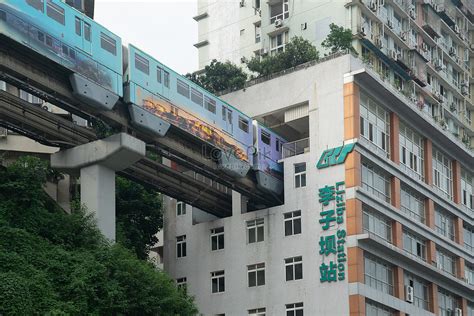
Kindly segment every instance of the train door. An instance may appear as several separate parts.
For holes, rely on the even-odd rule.
[[[91,54],[92,49],[92,45],[91,41],[92,33],[91,25],[80,18],[76,16],[75,19],[75,31],[77,35],[81,37],[80,48],[89,54]]]
[[[232,134],[233,133],[232,112],[229,108],[223,105],[222,106],[222,119],[224,126],[224,130]]]

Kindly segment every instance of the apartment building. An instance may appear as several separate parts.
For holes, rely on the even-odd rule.
[[[164,269],[196,299],[197,306],[204,315],[474,315],[474,231],[473,192],[474,153],[395,87],[387,83],[376,70],[358,57],[348,54],[328,57],[318,62],[309,63],[268,80],[264,78],[248,84],[246,88],[223,96],[225,100],[274,129],[290,141],[282,146],[284,173],[284,203],[280,206],[258,210],[247,210],[244,196],[232,191],[232,216],[218,219],[173,199],[166,199],[164,257]]]

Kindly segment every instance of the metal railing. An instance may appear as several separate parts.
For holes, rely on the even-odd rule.
[[[287,143],[283,144],[282,149],[282,159],[302,154],[308,152],[309,152],[309,138],[305,138],[303,139],[302,139]]]

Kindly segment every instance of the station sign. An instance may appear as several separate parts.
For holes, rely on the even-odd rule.
[[[317,169],[321,169],[337,165],[344,163],[349,153],[352,152],[355,146],[355,142],[350,144],[344,145],[339,147],[328,149],[323,152],[317,164]]]

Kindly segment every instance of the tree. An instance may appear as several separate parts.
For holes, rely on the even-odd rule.
[[[319,53],[315,47],[307,40],[306,40],[301,37],[293,37],[289,43],[285,46],[285,50],[275,55],[263,57],[264,58],[256,57],[252,58],[251,60],[246,62],[249,70],[253,72],[257,73],[258,77],[265,76],[290,68],[291,68],[310,61],[319,59]]]
[[[204,73],[202,74],[186,74],[186,77],[211,92],[214,93],[226,90],[237,90],[243,88],[247,78],[247,74],[239,67],[228,61],[224,63],[214,60],[211,61],[210,65],[205,66]]]
[[[139,259],[147,259],[151,247],[158,241],[155,235],[163,226],[162,203],[161,195],[153,190],[146,189],[141,185],[121,177],[117,177],[116,182],[116,215],[117,241],[135,253]]]
[[[337,26],[336,24],[332,23],[330,25],[330,32],[322,43],[322,46],[329,49],[331,54],[347,50],[349,50],[355,53],[355,50],[352,45],[352,31],[349,29],[345,29],[341,26]]]
[[[0,315],[89,315],[196,315],[197,311],[191,298],[176,288],[173,281],[164,272],[156,270],[150,262],[137,259],[135,255],[118,243],[112,246],[105,240],[95,226],[92,217],[79,208],[68,215],[43,191],[43,184],[50,173],[46,164],[35,158],[23,158],[7,168],[0,168],[0,239]]]

